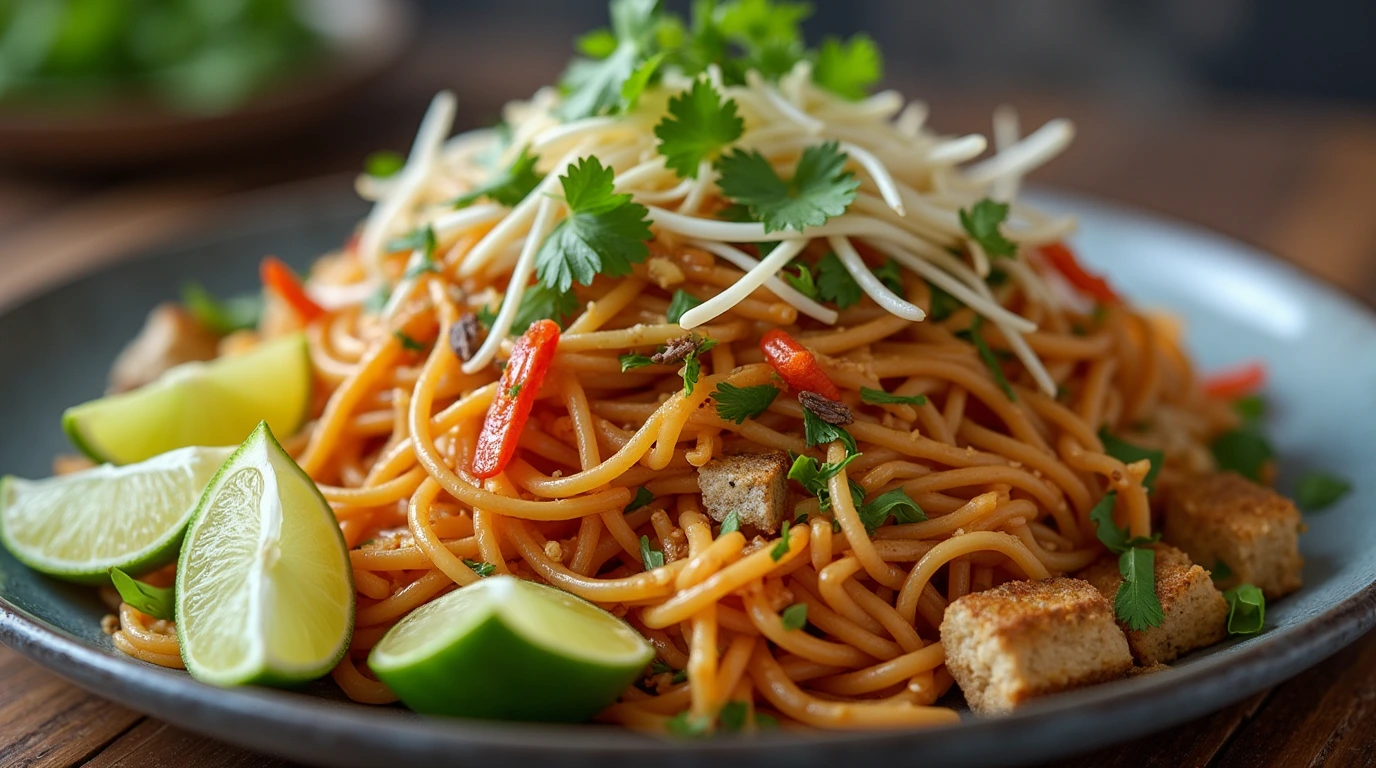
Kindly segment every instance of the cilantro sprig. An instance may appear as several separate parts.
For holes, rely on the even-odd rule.
[[[654,32],[661,17],[659,0],[612,0],[610,6],[611,32],[596,32],[583,38],[580,47],[593,58],[577,58],[570,64],[560,83],[566,97],[557,111],[563,120],[574,120],[614,111],[622,107],[624,90],[639,68],[656,54]]]
[[[632,264],[644,261],[648,255],[647,241],[652,237],[645,207],[631,201],[631,195],[614,193],[614,171],[603,166],[596,156],[589,156],[569,167],[567,174],[559,178],[570,213],[544,241],[536,256],[536,275],[542,284],[562,292],[570,290],[574,281],[588,286],[598,274],[614,277],[630,275]]]
[[[820,509],[824,511],[830,509],[832,504],[828,488],[828,481],[842,470],[852,461],[859,457],[859,453],[852,453],[840,462],[819,462],[810,456],[800,455],[796,457],[787,475],[788,479],[796,481],[809,493],[819,499]],[[849,480],[849,488],[854,505],[858,508],[863,504],[864,488],[853,480]]]
[[[716,159],[723,149],[741,137],[745,124],[737,113],[737,105],[734,100],[724,99],[711,83],[702,78],[695,81],[689,90],[670,99],[668,105],[668,114],[654,129],[659,141],[659,151],[665,157],[667,166],[675,171],[680,178],[697,178],[702,163]]]
[[[813,79],[819,85],[847,99],[858,100],[867,96],[872,87],[883,79],[883,60],[877,44],[866,34],[857,34],[848,41],[831,38],[825,39],[816,55],[813,70]]]
[[[776,173],[771,163],[757,151],[734,150],[717,160],[718,186],[726,198],[747,208],[752,216],[762,222],[766,233],[791,229],[802,231],[807,227],[823,225],[828,218],[841,215],[855,199],[860,183],[853,173],[844,170],[849,157],[832,141],[804,149],[791,179],[785,180]]]
[[[468,207],[484,197],[503,206],[514,207],[530,195],[545,177],[534,170],[539,157],[531,154],[524,148],[511,165],[503,169],[487,182],[465,194],[454,199],[451,204],[456,209]]]
[[[928,519],[921,507],[908,494],[904,488],[900,486],[860,505],[859,510],[861,520],[868,532],[872,533],[892,516],[898,524],[908,524],[924,521]]]
[[[960,222],[970,237],[979,243],[990,257],[1013,257],[1016,253],[1016,244],[1006,238],[999,229],[1007,217],[1010,207],[1005,203],[1001,203],[985,198],[977,202],[968,210],[962,208],[959,213]]]
[[[712,396],[715,402],[718,415],[724,420],[741,424],[747,419],[754,419],[764,413],[781,392],[778,388],[768,384],[740,387],[724,381],[718,384]]]
[[[839,426],[828,423],[820,418],[809,409],[804,406],[803,413],[805,440],[808,447],[814,447],[840,440],[850,454],[856,454],[858,450],[856,442],[849,432]]]
[[[1131,537],[1128,528],[1119,528],[1112,518],[1117,496],[1116,492],[1109,491],[1091,511],[1090,518],[1096,525],[1097,538],[1112,552],[1119,555],[1119,570],[1123,580],[1115,597],[1115,613],[1119,621],[1128,625],[1130,629],[1137,631],[1161,625],[1164,614],[1155,586],[1154,565],[1155,551],[1145,546],[1158,540],[1159,534],[1149,537]]]

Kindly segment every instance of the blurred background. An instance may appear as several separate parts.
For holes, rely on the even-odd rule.
[[[459,94],[461,128],[495,122],[502,104],[557,80],[579,33],[607,24],[602,0],[0,0],[0,261],[31,271],[35,260],[11,255],[39,247],[64,253],[139,241],[190,221],[182,212],[227,194],[358,169],[373,149],[406,150],[429,97],[443,87]],[[1073,149],[1034,179],[1182,217],[1267,246],[1335,278],[1352,281],[1351,265],[1376,262],[1376,224],[1370,224],[1376,180],[1376,2],[1356,0],[824,0],[805,24],[811,40],[866,31],[886,54],[886,85],[932,104],[931,124],[943,133],[988,132],[991,110],[1003,102],[1020,107],[1025,131],[1054,116],[1070,116],[1081,130]],[[689,0],[668,0],[668,7],[686,14]],[[19,289],[0,285],[0,301]],[[1352,289],[1375,299],[1364,283]],[[1324,195],[1305,197],[1318,184]]]

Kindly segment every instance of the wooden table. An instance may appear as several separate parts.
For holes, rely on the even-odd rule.
[[[1007,100],[1025,105],[1024,124],[1030,127],[1055,114],[1075,118],[1081,135],[1072,152],[1036,177],[1037,181],[1152,209],[1214,228],[1276,252],[1374,304],[1376,296],[1376,114],[1243,104],[1123,109],[1042,94],[956,93],[912,83],[902,90],[930,96],[936,125],[947,131],[985,130],[992,105]],[[336,124],[354,126],[327,138],[195,163],[181,170],[96,181],[0,175],[0,305],[146,243],[192,229],[214,212],[226,194],[326,171],[355,168],[371,146],[403,147],[428,92],[452,79],[453,58],[422,55],[407,65],[404,88],[383,89]],[[1284,766],[1376,764],[1376,633],[1289,682],[1213,715],[1138,742],[1089,755],[1068,764],[1078,766]],[[0,647],[0,766],[278,766],[284,763],[194,735],[93,697]],[[475,92],[460,93],[470,115],[492,115],[505,94],[529,92],[558,66],[552,61],[521,72],[492,71]],[[477,62],[494,53],[477,40],[456,48]],[[387,112],[397,119],[370,119]]]

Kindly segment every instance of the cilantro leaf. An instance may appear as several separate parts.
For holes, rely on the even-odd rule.
[[[1115,598],[1115,615],[1133,631],[1140,631],[1150,627],[1160,626],[1165,616],[1155,589],[1154,566],[1154,550],[1134,547],[1121,554],[1118,568],[1123,579]]]
[[[925,395],[904,396],[893,394],[887,392],[866,387],[861,387],[860,392],[862,402],[873,404],[905,404],[915,406],[921,406],[927,404],[927,399]]]
[[[666,57],[664,51],[651,56],[637,64],[630,75],[622,84],[620,96],[620,111],[626,113],[634,110],[639,98],[654,79],[660,66]]]
[[[612,30],[610,37],[601,33],[585,36],[581,42],[585,53],[607,53],[600,59],[581,58],[573,60],[562,78],[561,86],[565,93],[565,99],[558,109],[558,116],[565,120],[574,120],[612,111],[622,104],[623,88],[641,63],[651,56],[654,44],[653,33],[660,16],[659,0],[612,0],[610,7]],[[608,51],[609,40],[615,40],[615,46]]]
[[[938,286],[929,283],[930,299],[930,308],[928,312],[928,317],[931,321],[938,322],[948,319],[950,315],[962,308],[964,304],[958,299]]]
[[[840,309],[846,309],[859,303],[864,294],[861,287],[834,252],[829,252],[817,262],[817,280],[818,296],[821,300],[832,302]]]
[[[1256,429],[1244,427],[1226,432],[1218,436],[1210,446],[1219,470],[1235,472],[1254,481],[1260,481],[1260,476],[1264,467],[1272,458],[1274,453],[1269,443]]]
[[[738,732],[743,729],[749,712],[749,707],[746,702],[739,700],[732,700],[723,705],[718,714],[718,719],[721,726],[726,732]]]
[[[718,20],[721,31],[729,38],[749,48],[760,48],[772,44],[801,42],[802,36],[801,22],[811,16],[812,8],[808,3],[796,2],[775,2],[771,0],[738,0],[724,5],[719,9]]]
[[[399,330],[392,334],[399,342],[402,348],[407,351],[418,352],[423,352],[428,349],[427,345]]]
[[[437,239],[432,227],[426,225],[387,242],[385,246],[386,250],[393,253],[409,251],[420,251],[426,260],[433,260],[434,254],[437,248]]]
[[[110,573],[111,579],[122,600],[139,611],[155,619],[170,620],[174,619],[174,588],[159,588],[137,580],[118,568],[111,568]]]
[[[1351,491],[1351,484],[1342,478],[1326,473],[1317,471],[1308,473],[1300,478],[1296,487],[1295,499],[1299,506],[1307,511],[1319,511],[1337,502]]]
[[[810,410],[804,406],[803,411],[805,438],[808,448],[830,443],[838,440],[842,442],[849,454],[855,454],[858,450],[855,440],[846,430],[841,427],[825,422]]]
[[[685,394],[691,395],[694,390],[699,379],[701,370],[700,355],[716,346],[716,340],[707,339],[697,346],[695,350],[684,359],[682,373],[684,384]]]
[[[738,531],[740,527],[740,522],[737,510],[733,510],[726,515],[721,523],[718,536],[723,536],[729,533]]]
[[[665,721],[665,727],[674,736],[691,739],[704,738],[709,735],[711,723],[704,718],[698,717],[686,710],[676,714]]]
[[[630,275],[632,264],[644,261],[648,254],[646,242],[652,237],[645,207],[632,202],[630,194],[614,194],[614,171],[604,167],[595,156],[589,156],[570,167],[566,175],[559,178],[571,213],[543,242],[536,256],[536,270],[540,283],[563,292],[568,291],[575,281],[588,286],[599,273],[612,277]]]
[[[977,352],[999,387],[1010,400],[1016,403],[1017,397],[1003,370],[999,360],[980,332],[984,320],[982,316],[976,315],[969,329],[959,334],[967,337],[976,348]]]
[[[640,537],[640,552],[644,569],[648,571],[664,566],[665,562],[665,557],[663,552],[652,548],[647,534]]]
[[[788,554],[790,548],[789,543],[789,534],[790,524],[788,520],[783,520],[780,530],[780,538],[778,542],[770,551],[771,559],[775,562],[779,561]]]
[[[1267,405],[1265,399],[1258,395],[1247,395],[1232,402],[1233,410],[1248,424],[1254,424],[1261,421],[1266,416]]]
[[[495,572],[495,565],[487,562],[464,559],[464,564],[472,570],[481,578],[485,578]]]
[[[794,631],[802,629],[807,624],[807,611],[808,607],[806,603],[796,603],[785,608],[780,615],[783,627],[786,631]]]
[[[898,524],[908,524],[924,521],[928,519],[922,509],[908,494],[904,488],[900,486],[877,497],[873,500],[862,504],[859,508],[861,520],[865,525],[867,532],[871,533],[885,522],[892,515]]]
[[[1265,616],[1265,597],[1260,589],[1250,584],[1243,584],[1222,593],[1229,606],[1227,629],[1229,635],[1244,634],[1255,634],[1263,628]]]
[[[623,513],[628,513],[642,508],[651,503],[655,499],[654,494],[645,487],[642,486],[638,488],[632,501],[624,508]]]
[[[787,477],[801,484],[806,491],[819,499],[821,510],[825,511],[831,507],[831,500],[828,489],[828,481],[843,469],[852,461],[859,457],[859,453],[852,453],[839,463],[820,463],[810,456],[800,455],[795,458]],[[858,508],[863,505],[864,487],[850,479],[849,487],[854,505]]]
[[[182,287],[181,296],[183,306],[201,325],[218,334],[225,335],[238,331],[257,327],[262,311],[262,299],[260,295],[247,295],[221,300],[205,289],[199,282],[189,282]]]
[[[484,197],[503,206],[514,207],[530,195],[543,179],[545,175],[535,172],[535,166],[539,156],[530,154],[528,148],[523,150],[510,166],[502,170],[494,177],[475,189],[454,199],[452,203],[454,208],[459,209],[467,207]]]
[[[1133,547],[1153,543],[1160,539],[1160,533],[1147,537],[1131,537],[1128,528],[1119,528],[1113,518],[1117,495],[1116,491],[1109,491],[1090,511],[1090,520],[1096,524],[1096,536],[1113,553],[1120,554]]]
[[[780,231],[791,228],[802,232],[807,226],[821,226],[830,217],[841,215],[854,200],[860,183],[853,173],[844,170],[848,158],[835,141],[808,147],[804,150],[791,180],[785,181],[777,175],[768,160],[758,152],[737,149],[719,159],[716,165],[720,174],[718,185],[724,196],[747,207],[752,215],[762,221],[766,232]]]
[[[522,295],[521,304],[512,323],[512,330],[522,332],[538,320],[549,319],[564,327],[568,319],[579,310],[579,303],[576,296],[570,291],[562,292],[537,283],[525,289]],[[492,327],[500,310],[500,304],[495,311],[485,306],[476,311],[478,322],[488,329]]]
[[[1216,561],[1214,565],[1210,570],[1212,580],[1221,582],[1225,582],[1234,576],[1232,569],[1221,559]]]
[[[1099,436],[1104,446],[1105,453],[1122,462],[1128,464],[1147,458],[1151,464],[1151,468],[1143,480],[1143,484],[1149,493],[1154,491],[1156,478],[1164,461],[1164,452],[1160,450],[1147,449],[1118,438],[1109,432],[1107,426],[1100,430]]]
[[[389,150],[381,150],[369,154],[365,160],[365,174],[380,179],[388,178],[399,172],[406,165],[406,158],[400,154]]]
[[[701,164],[705,161],[715,160],[722,149],[738,139],[743,132],[744,123],[737,113],[737,105],[734,100],[726,99],[704,78],[695,81],[690,90],[671,98],[668,103],[668,113],[654,129],[659,141],[659,153],[665,157],[667,166],[675,171],[680,178],[697,178]]]
[[[700,299],[680,289],[675,292],[671,300],[670,305],[666,313],[666,320],[670,323],[679,323],[684,313],[703,303]]]
[[[884,286],[896,294],[901,296],[903,292],[902,272],[901,267],[896,260],[889,258],[881,266],[871,270]]]
[[[883,78],[883,60],[877,44],[866,34],[857,34],[845,43],[835,38],[828,38],[824,40],[817,54],[812,74],[814,81],[820,86],[848,99],[858,100],[867,96],[871,88]]]
[[[986,198],[979,200],[969,211],[963,208],[958,212],[962,226],[971,237],[981,245],[990,257],[1011,257],[1015,255],[1017,246],[1003,235],[999,228],[1008,215],[1009,205]]]
[[[791,265],[798,270],[796,275],[788,272],[787,268],[781,271],[781,277],[792,287],[803,295],[815,300],[819,295],[818,288],[811,269],[807,264],[799,262]]]
[[[622,373],[635,369],[648,366],[655,364],[651,357],[642,354],[634,353],[627,353],[619,356],[620,365]]]
[[[778,388],[768,384],[739,387],[724,381],[719,383],[712,396],[715,401],[718,415],[724,420],[731,421],[740,425],[747,419],[753,419],[764,413],[780,392]]]

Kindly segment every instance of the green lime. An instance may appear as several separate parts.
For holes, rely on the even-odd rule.
[[[174,560],[186,526],[205,487],[232,451],[228,448],[192,448],[174,451],[138,464],[121,467],[106,465],[72,474],[34,481],[6,476],[0,483],[0,541],[19,560],[34,569],[56,577],[86,583],[108,582],[108,571],[115,567],[137,576]]]
[[[413,611],[382,638],[369,656],[369,666],[410,709],[426,714],[524,721],[583,722],[614,702],[643,671],[655,654],[650,644],[628,624],[588,602],[557,589],[507,576],[494,576],[430,602]]]
[[[156,381],[137,390],[96,400],[66,410],[62,425],[75,445],[94,460],[129,465],[185,446],[232,446],[240,444],[261,420],[283,435],[294,434],[306,420],[313,388],[313,377],[306,341],[303,335],[294,335],[266,343],[246,354],[203,363],[189,363],[173,368]]]
[[[352,635],[355,603],[348,551],[332,509],[309,478],[282,449],[266,424],[261,424],[224,465],[207,488],[188,527],[177,568],[175,616],[182,657],[194,678],[217,685],[257,683],[288,685],[320,677],[332,669],[346,651]]]

